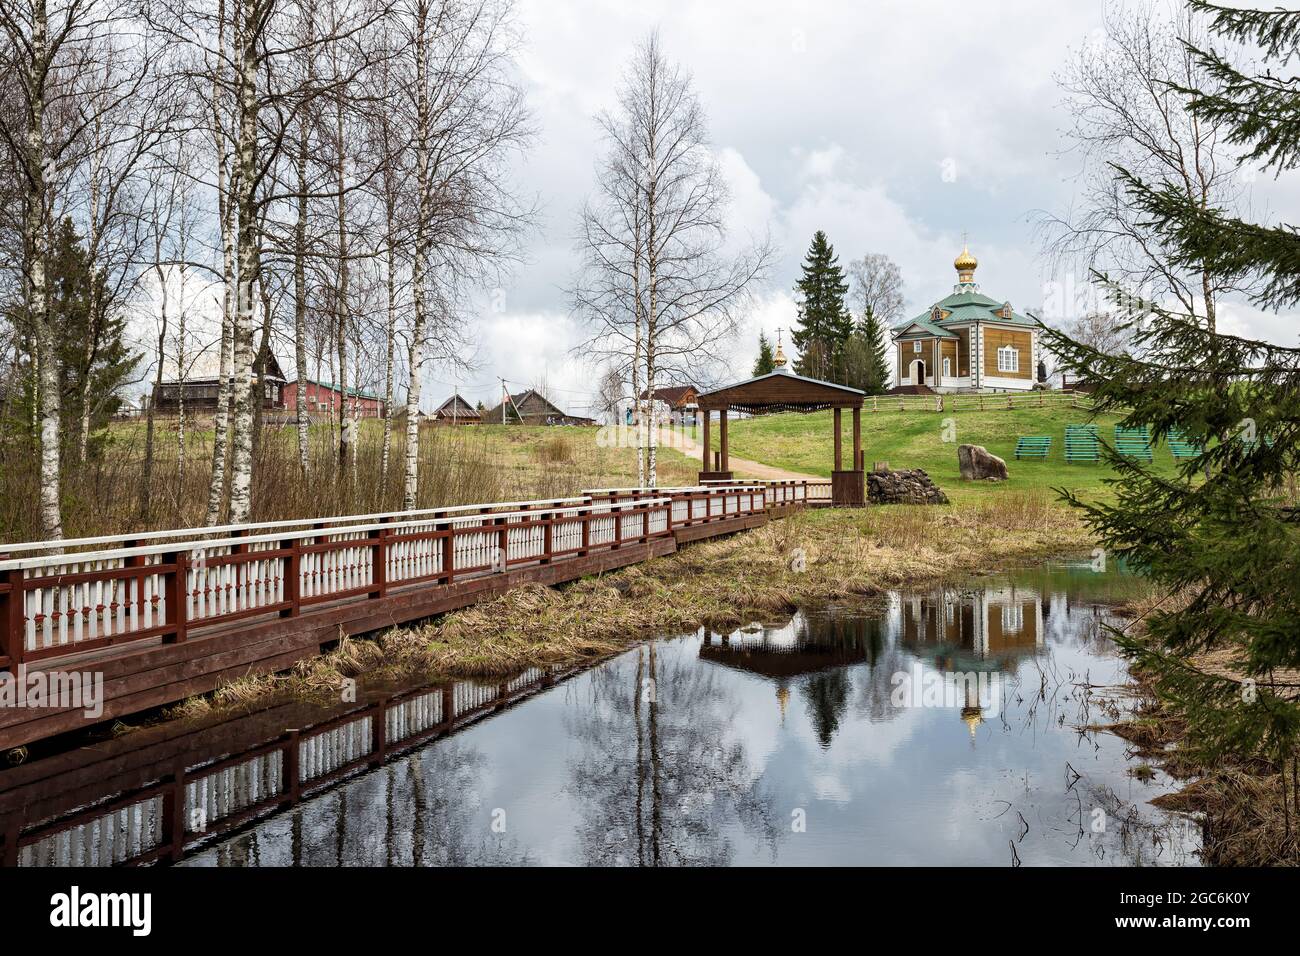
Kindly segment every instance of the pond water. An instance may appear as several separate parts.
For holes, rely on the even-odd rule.
[[[897,592],[878,602],[818,608],[724,634],[705,631],[644,644],[477,723],[341,784],[192,855],[190,866],[527,864],[574,865],[800,864],[963,865],[1196,865],[1199,827],[1148,805],[1174,783],[1129,754],[1125,741],[1092,727],[1111,723],[1133,705],[1123,664],[1102,629],[1133,581],[1117,571],[1098,573],[1084,563],[1043,567],[921,593]]]

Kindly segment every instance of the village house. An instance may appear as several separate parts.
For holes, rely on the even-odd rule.
[[[343,391],[335,384],[304,379],[305,394],[304,399],[308,414],[320,416],[336,415],[343,402]],[[357,418],[381,418],[384,413],[384,401],[374,394],[351,387],[347,389],[347,412],[351,416],[355,404],[355,413]],[[284,383],[282,390],[282,402],[281,407],[293,412],[297,412],[297,381]]]
[[[489,424],[568,425],[593,425],[594,419],[567,414],[534,388],[515,394],[507,394],[504,401],[481,413],[482,423]]]
[[[427,418],[437,423],[443,424],[462,425],[479,424],[481,420],[480,415],[476,407],[472,405],[458,394],[454,393]]]
[[[977,259],[965,247],[954,263],[959,279],[951,294],[932,305],[926,312],[893,328],[892,335],[896,359],[895,390],[918,392],[996,392],[1033,389],[1039,356],[1038,328],[1033,320],[1015,312],[1009,302],[1000,302],[982,294],[974,279]]]
[[[179,369],[174,358],[168,355],[164,360],[162,381],[155,386],[152,397],[156,413],[164,415],[178,414],[183,400],[185,414],[214,414],[217,408],[221,382],[219,342],[199,351],[187,361],[184,369]],[[284,408],[281,389],[286,379],[274,354],[268,356],[261,386],[262,407],[266,410],[279,410]],[[234,400],[232,395],[230,410],[233,411]]]
[[[654,400],[661,405],[659,420],[675,424],[694,425],[698,423],[698,389],[692,385],[682,385],[656,388],[654,392]],[[649,397],[648,389],[641,392],[642,402]],[[666,410],[666,415],[662,413]]]

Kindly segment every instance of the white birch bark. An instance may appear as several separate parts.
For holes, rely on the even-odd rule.
[[[254,291],[259,269],[259,232],[255,197],[258,125],[257,73],[258,61],[256,27],[261,9],[260,4],[249,3],[235,44],[238,52],[238,132],[235,158],[238,171],[237,198],[237,295],[233,342],[234,415],[231,432],[230,523],[246,523],[251,516],[253,419],[255,396],[253,335],[254,327]]]

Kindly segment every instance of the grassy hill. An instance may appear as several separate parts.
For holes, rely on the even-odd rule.
[[[1104,479],[1113,473],[1105,464],[1065,464],[1062,437],[1066,424],[1090,422],[1089,413],[1080,409],[1027,407],[1014,409],[931,412],[921,411],[863,411],[862,437],[867,469],[876,461],[888,461],[893,468],[923,468],[955,500],[1022,490],[1060,487],[1105,493]],[[828,411],[808,414],[784,413],[730,423],[730,448],[733,455],[794,471],[829,477],[833,460],[832,412]],[[956,451],[959,443],[979,444],[1008,462],[1009,480],[1004,483],[960,482]],[[1017,438],[1022,435],[1052,435],[1054,443],[1048,461],[1016,461],[1014,455]],[[1169,450],[1158,443],[1153,450],[1157,470],[1172,474],[1175,468]],[[1095,418],[1100,436],[1112,442],[1117,415],[1105,415]],[[852,454],[851,414],[844,414],[844,460],[847,466]],[[951,441],[944,441],[944,423],[950,418],[954,427]]]

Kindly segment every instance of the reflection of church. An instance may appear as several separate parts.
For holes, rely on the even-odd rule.
[[[752,627],[721,635],[704,629],[699,657],[709,663],[739,670],[772,681],[783,721],[794,689],[804,698],[813,727],[824,747],[829,745],[847,710],[852,683],[848,670],[857,665],[870,665],[868,674],[858,679],[860,692],[879,706],[873,719],[890,719],[899,712],[887,702],[894,672],[909,666],[901,655],[907,655],[941,673],[996,675],[1015,672],[1021,658],[1037,653],[1045,641],[1043,600],[1037,590],[1007,586],[891,594],[889,609],[864,615],[842,611],[810,616],[799,614],[784,625]],[[973,733],[984,717],[976,681],[967,682],[961,716]]]
[[[850,686],[845,670],[851,666],[873,663],[884,641],[880,621],[844,614],[819,617],[812,621],[801,613],[782,626],[764,626],[717,635],[705,629],[700,654],[702,660],[770,679],[776,683],[776,696],[784,722],[791,696],[791,685],[798,683],[808,705],[810,715],[819,739],[827,747],[847,708]]]
[[[920,655],[931,657],[940,670],[1014,670],[1020,657],[1038,651],[1044,640],[1043,614],[1040,596],[1036,591],[1021,588],[1004,587],[973,590],[946,590],[929,594],[913,594],[900,596],[901,642]]]
[[[944,590],[927,594],[912,594],[899,596],[900,643],[921,658],[930,658],[938,671],[975,673],[996,672],[1014,673],[1021,657],[1038,652],[1044,642],[1043,602],[1037,590],[1011,587],[968,590]],[[965,684],[965,702],[960,715],[973,734],[984,718],[975,684]]]

